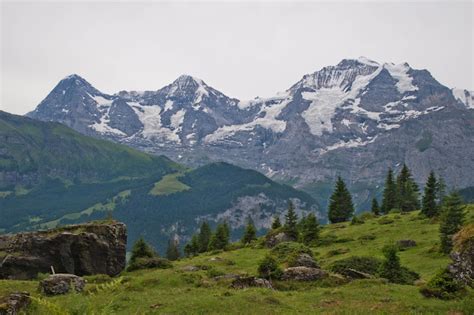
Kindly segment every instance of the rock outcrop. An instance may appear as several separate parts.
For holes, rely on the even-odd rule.
[[[0,297],[0,315],[14,315],[22,313],[28,307],[31,302],[30,296],[29,292],[16,292],[8,295],[4,297]]]
[[[264,288],[273,289],[271,282],[265,279],[253,277],[244,277],[242,278],[238,278],[232,282],[231,287],[235,289],[243,289],[253,287],[259,287]]]
[[[319,268],[319,266],[312,256],[308,255],[310,254],[302,253],[301,252],[291,264],[291,267],[304,267],[315,268]]]
[[[126,262],[126,253],[127,233],[125,224],[118,222],[112,221],[110,222],[96,222],[59,228],[52,230],[5,235],[0,235],[0,279],[32,279],[39,273],[49,273],[52,266],[57,273],[66,273],[78,275],[105,274],[112,276],[116,275],[124,269]]]
[[[265,244],[268,248],[272,248],[279,244],[280,243],[284,242],[288,242],[295,241],[295,239],[284,232],[280,232],[276,234],[270,234],[266,237]]]
[[[48,295],[56,295],[65,294],[71,291],[76,292],[82,292],[85,286],[85,280],[78,276],[71,274],[54,274],[45,279],[40,282],[39,288],[42,293]]]
[[[328,274],[324,271],[318,268],[314,268],[299,266],[301,267],[294,267],[286,268],[283,273],[282,278],[282,280],[287,280],[308,281],[312,281],[321,279],[326,277],[327,275]]]
[[[448,267],[449,272],[459,281],[474,288],[474,224],[469,224],[462,229],[453,237],[454,245],[453,250],[451,254],[451,258],[453,261]]]

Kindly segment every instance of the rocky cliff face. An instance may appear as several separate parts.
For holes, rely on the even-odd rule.
[[[93,88],[83,79],[75,75],[64,78],[29,116],[39,119],[59,121],[82,132],[124,143],[149,152],[166,155],[176,160],[193,166],[216,160],[229,162],[243,167],[255,169],[275,179],[291,182],[297,187],[315,188],[333,181],[336,175],[341,175],[351,183],[370,185],[372,190],[382,183],[388,166],[396,169],[405,161],[412,170],[416,181],[423,182],[431,169],[444,177],[447,184],[461,188],[474,185],[472,176],[461,176],[474,173],[474,115],[471,92],[452,90],[436,81],[427,70],[412,69],[408,64],[379,63],[365,58],[348,59],[306,75],[287,90],[269,98],[256,98],[250,101],[242,101],[226,96],[199,79],[188,76],[181,76],[171,84],[157,91],[135,92],[123,91],[113,95],[106,95]],[[365,198],[370,189],[364,189]]]
[[[125,257],[126,253],[127,233],[125,224],[117,222],[110,222],[106,223],[92,223],[65,227],[53,230],[8,235],[0,235],[0,279],[30,279],[36,277],[38,273],[50,273],[52,265],[56,273],[69,273],[79,275],[101,274],[116,275],[124,269],[126,261]]]

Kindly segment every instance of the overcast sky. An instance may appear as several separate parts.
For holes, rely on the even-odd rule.
[[[72,73],[78,73],[102,92],[113,93],[123,90],[156,90],[170,83],[181,74],[189,74],[197,77],[229,96],[244,99],[268,96],[288,88],[305,74],[313,72],[327,65],[337,64],[341,59],[365,56],[380,62],[408,62],[413,68],[427,68],[438,81],[450,87],[474,89],[473,39],[473,5],[472,1],[456,2],[382,3],[378,2],[302,3],[265,2],[255,3],[236,2],[230,3],[147,3],[135,4],[123,2],[91,3],[19,3],[1,1],[1,110],[19,114],[23,114],[33,109],[63,77]]]

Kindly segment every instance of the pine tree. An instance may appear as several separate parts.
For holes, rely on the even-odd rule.
[[[201,224],[200,231],[198,237],[199,251],[200,253],[205,252],[208,250],[211,236],[212,233],[208,223],[205,221]]]
[[[328,216],[331,223],[335,223],[347,221],[354,213],[354,209],[352,201],[352,197],[347,189],[345,184],[341,177],[338,177],[333,194],[331,195],[330,200],[328,212]]]
[[[167,259],[173,261],[179,259],[180,255],[178,244],[177,240],[173,239],[170,239],[168,242],[168,249],[167,247],[166,255]]]
[[[144,258],[148,257],[149,258],[153,257],[157,255],[151,247],[147,244],[143,238],[144,237],[141,237],[134,243],[131,254],[130,263],[131,263],[135,262],[137,258]]]
[[[454,234],[458,232],[461,228],[463,224],[464,216],[464,209],[463,202],[461,197],[458,192],[453,192],[445,198],[444,206],[440,218],[440,242],[441,240],[440,248],[441,252],[447,254],[451,251],[452,247],[452,238]]]
[[[316,217],[313,213],[309,213],[305,218],[302,225],[302,240],[305,245],[310,245],[317,241],[319,237],[319,234],[320,230],[318,221]]]
[[[378,203],[376,198],[375,197],[372,199],[371,212],[375,215],[379,215],[380,213],[380,211]]]
[[[282,226],[281,223],[279,216],[275,216],[272,223],[271,229],[274,230],[275,230],[281,227]]]
[[[216,231],[212,236],[209,245],[209,249],[212,250],[218,250],[225,249],[229,242],[229,229],[226,223],[222,223],[217,225]]]
[[[442,206],[444,199],[446,195],[446,185],[444,179],[440,176],[439,175],[437,182],[436,197],[436,201],[439,208],[440,210]]]
[[[431,171],[428,178],[424,188],[424,194],[422,200],[422,208],[421,212],[428,217],[435,217],[438,213],[438,206],[436,201],[437,197],[437,193],[438,185],[435,175],[434,171]]]
[[[386,214],[396,207],[397,199],[397,190],[396,185],[394,180],[393,171],[389,168],[385,183],[385,185],[384,189],[381,209],[382,213]]]
[[[411,173],[405,163],[397,179],[397,199],[398,208],[403,212],[407,212],[415,210],[419,208],[419,191],[418,187],[412,178]]]
[[[287,235],[295,239],[298,239],[298,228],[297,230],[298,219],[293,203],[289,200],[287,213],[285,216],[285,221],[284,230]]]
[[[247,244],[256,239],[256,228],[255,228],[253,220],[249,217],[247,221],[247,223],[244,234],[243,235],[241,241],[243,244]]]
[[[189,243],[186,244],[184,248],[184,252],[187,257],[193,256],[199,253],[199,242],[198,235],[194,234],[196,235],[193,235]]]
[[[391,282],[397,283],[402,281],[402,268],[400,263],[400,259],[397,254],[398,250],[397,246],[393,245],[387,245],[382,249],[385,259],[380,266],[379,273],[380,277],[388,279]]]

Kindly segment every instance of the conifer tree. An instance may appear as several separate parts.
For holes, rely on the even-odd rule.
[[[178,244],[177,240],[173,239],[170,239],[168,242],[168,247],[166,253],[166,255],[167,259],[173,261],[179,259],[180,256]]]
[[[354,209],[351,196],[344,182],[341,177],[338,177],[333,194],[331,195],[330,200],[328,212],[328,216],[331,223],[335,223],[347,221],[354,213]]]
[[[135,262],[137,258],[150,258],[155,256],[156,254],[152,248],[147,244],[143,238],[144,237],[141,237],[134,243],[131,254],[130,263],[131,263]]]
[[[380,213],[380,211],[378,203],[376,198],[375,197],[372,199],[371,212],[375,215],[379,215]]]
[[[454,234],[458,232],[461,228],[463,224],[464,216],[464,208],[461,196],[457,192],[453,192],[445,198],[444,206],[440,218],[440,242],[441,240],[440,248],[441,252],[447,254],[451,251],[452,247],[452,238]]]
[[[216,231],[212,236],[209,245],[209,249],[212,250],[216,250],[225,249],[229,242],[229,236],[230,232],[227,224],[226,223],[222,223],[217,225]]]
[[[380,266],[379,270],[379,274],[382,278],[386,278],[391,282],[397,283],[402,281],[402,268],[400,263],[400,259],[397,254],[398,250],[397,246],[393,245],[387,245],[382,249],[385,259]]]
[[[275,230],[281,227],[282,226],[281,223],[279,216],[275,216],[272,223],[271,229],[274,230]]]
[[[418,187],[412,178],[411,173],[405,163],[397,179],[397,201],[398,207],[402,212],[406,212],[415,210],[419,208],[419,192]]]
[[[243,235],[241,241],[243,244],[247,244],[256,239],[256,229],[253,221],[250,216],[247,221],[247,223],[244,234]]]
[[[437,195],[438,184],[436,179],[435,172],[431,171],[428,178],[424,188],[424,194],[422,200],[422,208],[421,212],[428,217],[433,217],[438,214]]]
[[[194,234],[191,239],[189,243],[186,244],[184,248],[184,252],[187,257],[193,256],[199,253],[199,244],[198,235]]]
[[[316,217],[313,213],[309,213],[305,218],[302,225],[302,240],[305,245],[310,245],[317,241],[319,237],[319,234],[320,230],[318,221]]]
[[[205,221],[201,224],[200,231],[198,237],[199,251],[200,253],[205,252],[208,250],[210,240],[211,236],[211,230],[207,221]]]
[[[298,219],[293,203],[289,200],[287,213],[285,216],[285,221],[284,230],[287,235],[296,239],[298,239],[298,228],[297,230]]]
[[[389,168],[385,183],[382,202],[381,211],[382,213],[386,214],[396,207],[397,201],[397,188],[395,183],[392,169]]]
[[[444,180],[440,175],[437,180],[436,200],[436,201],[439,208],[437,209],[441,209],[444,199],[446,195],[446,185]]]

